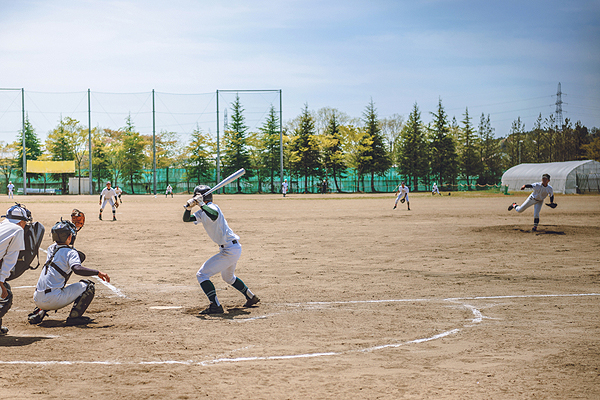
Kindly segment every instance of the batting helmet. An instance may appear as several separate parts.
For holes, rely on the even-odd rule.
[[[69,236],[76,235],[76,228],[74,224],[70,221],[66,221],[61,219],[62,220],[58,222],[51,228],[52,239],[57,243],[65,243]]]
[[[194,192],[194,196],[205,193],[212,188],[209,187],[211,186],[203,185],[199,185],[195,187]],[[212,202],[212,193],[204,197],[204,202]]]
[[[32,221],[32,216],[30,211],[26,209],[24,205],[17,203],[11,207],[7,210],[6,215],[1,216],[7,218],[7,219],[27,221],[27,222]]]

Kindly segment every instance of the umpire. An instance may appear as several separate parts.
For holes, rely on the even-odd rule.
[[[0,254],[5,254],[0,261],[0,287],[1,291],[0,302],[0,335],[5,335],[9,332],[7,327],[2,326],[2,319],[12,305],[13,296],[9,285],[5,280],[9,277],[11,272],[17,261],[20,251],[25,249],[24,238],[24,228],[27,222],[31,220],[31,212],[22,205],[16,204],[7,210],[6,215],[1,216],[6,218],[0,225]]]

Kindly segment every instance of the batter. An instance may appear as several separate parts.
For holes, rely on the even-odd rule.
[[[202,289],[208,298],[210,305],[200,314],[223,314],[224,310],[216,295],[216,289],[210,278],[220,272],[225,282],[231,285],[245,296],[246,300],[244,307],[250,307],[256,304],[261,300],[235,275],[235,268],[240,257],[242,248],[238,236],[232,231],[218,206],[212,202],[212,194],[203,197],[200,203],[196,196],[201,195],[211,189],[207,185],[198,185],[194,191],[194,198],[188,200],[183,217],[184,222],[193,222],[197,224],[201,222],[208,235],[219,247],[219,252],[207,260],[197,272],[196,277]],[[196,204],[201,208],[192,215],[191,211]]]
[[[100,199],[99,204],[101,204],[99,215],[99,220],[102,220],[102,213],[108,201],[112,208],[113,217],[113,221],[116,221],[116,207],[118,207],[118,199],[117,195],[115,191],[111,186],[111,182],[107,182],[105,187],[102,191],[100,195]]]
[[[555,208],[556,206],[554,202],[553,188],[549,185],[550,177],[549,173],[542,176],[542,181],[537,183],[522,185],[521,190],[532,187],[533,191],[522,205],[518,206],[517,203],[512,203],[508,208],[509,212],[514,209],[519,213],[521,213],[533,205],[534,207],[534,225],[531,231],[536,231],[539,224],[539,214],[543,204],[543,200],[548,196],[550,197],[550,207]]]

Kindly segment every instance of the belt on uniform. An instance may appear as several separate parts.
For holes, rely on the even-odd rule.
[[[39,290],[35,289],[39,292],[42,292],[46,294],[50,293],[53,289],[51,288],[47,288],[49,289],[41,290]]]
[[[234,240],[230,243],[235,244],[239,243],[238,242],[237,240]],[[226,246],[224,245],[220,245],[221,248],[223,248]]]

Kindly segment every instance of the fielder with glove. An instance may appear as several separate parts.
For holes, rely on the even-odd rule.
[[[102,213],[108,201],[112,208],[113,217],[113,221],[116,221],[116,209],[119,205],[117,194],[113,188],[111,188],[111,182],[107,182],[105,187],[102,191],[100,195],[99,205],[101,204],[99,215],[99,220],[102,220]]]
[[[212,202],[212,193],[203,196],[211,187],[204,185],[198,185],[194,191],[194,197],[187,201],[183,217],[184,222],[202,223],[208,235],[219,246],[219,252],[207,260],[197,272],[196,277],[202,289],[208,298],[210,303],[209,307],[202,311],[201,314],[223,314],[224,310],[217,297],[215,287],[210,278],[219,273],[225,282],[231,285],[245,296],[246,300],[244,307],[250,307],[256,304],[261,300],[235,275],[236,264],[241,255],[242,246],[239,242],[240,237],[232,231],[224,217],[220,208]],[[201,208],[192,215],[191,210],[197,205]]]
[[[403,181],[396,192],[397,195],[393,209],[396,209],[399,200],[402,204],[406,201],[408,209],[409,212],[410,210],[410,205],[408,197],[409,189],[406,185],[405,187],[405,182]]]
[[[550,178],[550,174],[542,174],[542,181],[537,183],[522,185],[521,190],[532,187],[533,191],[522,205],[517,205],[517,203],[512,203],[508,208],[509,212],[513,209],[520,213],[533,205],[534,207],[534,224],[532,231],[536,232],[539,224],[539,214],[543,204],[544,199],[548,196],[550,197],[550,203],[545,203],[552,208],[556,208],[557,204],[554,201],[553,189],[549,184]]]

